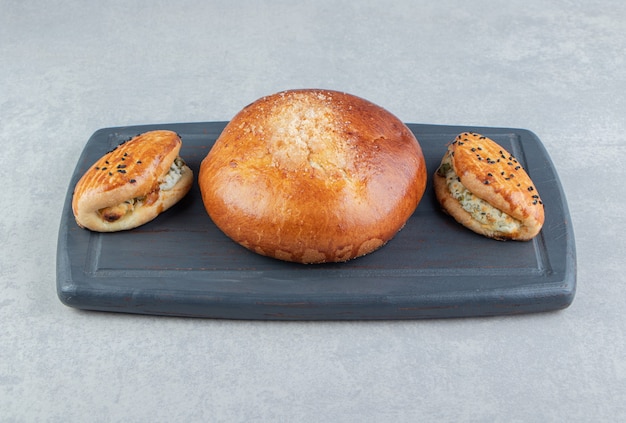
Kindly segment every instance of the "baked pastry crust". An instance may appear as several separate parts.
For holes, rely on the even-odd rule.
[[[363,99],[341,92],[311,89],[287,91],[261,98],[241,111],[230,121],[201,165],[198,180],[206,210],[217,226],[234,241],[257,253],[283,260],[304,263],[341,262],[372,252],[386,243],[402,228],[417,206],[425,190],[427,174],[423,154],[417,139],[405,125],[388,111]]]
[[[193,182],[193,172],[178,155],[182,144],[180,137],[174,131],[158,130],[141,134],[125,142],[106,154],[87,170],[76,185],[72,202],[72,208],[77,224],[81,227],[100,232],[111,232],[131,229],[150,221],[175,204],[187,194]]]
[[[450,143],[440,166],[433,176],[433,185],[437,198],[443,209],[460,223],[477,233],[500,240],[516,240],[523,241],[533,239],[540,231],[545,220],[543,203],[531,179],[518,161],[507,151],[493,140],[476,133],[467,132],[459,135]]]

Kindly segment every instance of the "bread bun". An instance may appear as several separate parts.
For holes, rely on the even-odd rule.
[[[403,123],[387,111],[363,99],[341,92],[311,89],[286,91],[262,98],[240,111],[226,127],[201,165],[198,180],[206,210],[217,226],[233,240],[256,253],[288,261],[306,263],[341,262],[372,252],[386,243],[400,230],[416,208],[424,192],[427,178],[424,158],[418,141]]]
[[[451,215],[457,221],[475,232],[494,239],[523,241],[532,239],[539,233],[544,222],[544,207],[532,180],[514,157],[502,147],[492,140],[479,134],[466,132],[459,135],[450,143],[439,167],[434,176],[433,183],[436,195],[444,211]]]
[[[178,155],[182,144],[180,137],[173,131],[160,130],[147,132],[130,139],[102,157],[84,174],[75,187],[72,204],[72,208],[77,224],[81,227],[100,232],[112,232],[134,228],[154,219],[158,215],[172,206],[185,196],[191,187],[193,180],[193,174],[191,170]]]

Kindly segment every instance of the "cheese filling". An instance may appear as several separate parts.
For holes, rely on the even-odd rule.
[[[452,165],[450,154],[448,151],[436,173],[445,177],[447,186],[451,194],[460,204],[463,209],[471,215],[473,219],[497,232],[504,233],[513,233],[519,231],[521,226],[521,222],[489,204],[469,191],[461,182]]]
[[[158,190],[145,196],[136,197],[125,201],[115,206],[108,207],[98,210],[103,219],[109,222],[114,222],[134,211],[134,209],[143,205],[149,196],[150,201],[146,202],[150,204],[154,202],[158,196]],[[184,161],[181,157],[177,157],[172,164],[167,174],[162,177],[159,181],[159,190],[164,191],[171,190],[178,182],[182,176],[183,169],[185,165]]]
[[[162,179],[159,184],[160,190],[165,191],[170,190],[177,184],[181,177],[185,164],[184,160],[180,157],[176,157],[170,168],[168,172]]]

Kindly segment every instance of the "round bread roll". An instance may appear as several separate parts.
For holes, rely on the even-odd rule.
[[[458,222],[477,233],[493,239],[526,241],[535,237],[540,231],[544,222],[544,210],[543,203],[531,179],[516,159],[508,152],[494,141],[479,134],[467,132],[459,135],[448,145],[448,149],[434,175],[433,184],[437,198],[445,212],[449,214]]]
[[[72,206],[77,225],[98,232],[111,232],[131,229],[150,221],[175,204],[187,194],[193,184],[193,173],[178,154],[183,143],[175,131],[159,130],[141,134],[120,145],[99,159],[79,180],[74,191]]]
[[[305,263],[342,262],[372,252],[385,244],[402,228],[417,206],[424,192],[427,178],[425,162],[420,145],[412,133],[400,120],[384,109],[363,99],[344,93],[318,89],[285,91],[259,99],[239,112],[226,127],[201,165],[198,180],[205,208],[215,224],[234,241],[259,254],[287,261]]]

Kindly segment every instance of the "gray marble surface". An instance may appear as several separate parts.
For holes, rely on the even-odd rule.
[[[0,231],[0,422],[230,421],[341,422],[383,421],[560,422],[617,421],[626,419],[626,285],[624,279],[625,173],[626,87],[626,3],[622,1],[336,1],[109,1],[105,2],[0,0],[0,134],[3,162]],[[54,288],[57,233],[66,190],[78,156],[91,134],[98,128],[138,124],[228,120],[242,107],[260,96],[287,88],[321,87],[350,92],[382,105],[406,122],[527,128],[535,132],[544,143],[559,173],[573,218],[578,258],[578,291],[572,306],[559,312],[509,317],[390,322],[254,322],[155,317],[77,311],[60,304]]]

